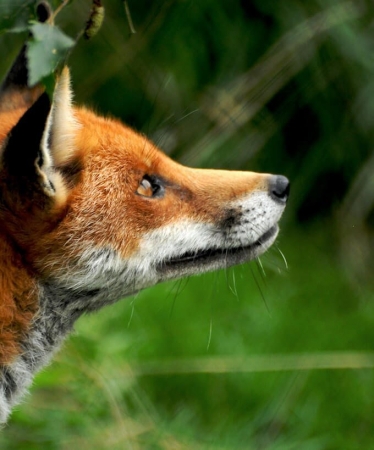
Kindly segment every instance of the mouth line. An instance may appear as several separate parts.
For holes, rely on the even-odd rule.
[[[166,269],[178,266],[186,266],[190,264],[201,264],[208,263],[211,261],[220,260],[227,261],[231,265],[255,258],[262,253],[261,247],[265,246],[264,252],[267,248],[266,243],[271,240],[278,233],[278,225],[274,225],[263,234],[258,240],[251,244],[246,246],[241,246],[229,248],[210,248],[197,252],[188,252],[163,262],[162,267]]]

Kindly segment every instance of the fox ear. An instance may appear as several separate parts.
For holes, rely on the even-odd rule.
[[[12,188],[22,195],[33,194],[37,191],[52,198],[56,193],[56,189],[50,154],[45,144],[45,135],[48,124],[51,108],[51,104],[47,94],[43,93],[36,101],[23,115],[9,133],[2,151],[2,169],[3,173],[10,181]]]
[[[78,125],[73,114],[69,72],[65,67],[55,86],[53,105],[51,105],[48,95],[44,92],[24,114],[10,132],[2,152],[2,165],[6,174],[12,178],[12,185],[17,188],[19,193],[35,193],[36,189],[49,197],[59,196],[63,200],[66,191],[65,184],[58,169],[67,164],[75,157],[75,135]]]
[[[48,122],[48,126],[45,137],[48,138],[48,143],[50,147],[51,156],[55,166],[59,167],[64,165],[71,161],[75,155],[75,136],[79,125],[74,115],[72,104],[72,93],[70,85],[70,73],[68,67],[65,66],[62,71],[57,81],[54,92],[52,109]]]

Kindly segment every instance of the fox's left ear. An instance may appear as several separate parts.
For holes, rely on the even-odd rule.
[[[6,175],[12,179],[12,185],[19,193],[27,190],[29,194],[39,192],[49,197],[65,196],[65,184],[57,168],[69,163],[74,158],[75,148],[75,136],[78,125],[73,113],[69,71],[66,67],[62,72],[56,84],[52,106],[47,94],[43,93],[36,101],[23,115],[9,133],[2,151],[2,167]]]

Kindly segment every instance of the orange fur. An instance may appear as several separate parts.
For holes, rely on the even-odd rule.
[[[39,85],[37,85],[32,88],[25,87],[14,89],[14,88],[0,94],[0,111],[8,111],[25,107],[25,105],[31,105],[39,96],[44,89]]]
[[[12,244],[8,241],[0,227],[0,289],[2,302],[0,306],[0,364],[9,364],[20,353],[19,343],[29,329],[32,320],[38,308],[37,301],[37,292],[35,282],[26,269],[23,262],[14,250]]]

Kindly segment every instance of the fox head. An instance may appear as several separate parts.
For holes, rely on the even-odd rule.
[[[180,165],[170,159],[145,137],[114,119],[103,118],[86,109],[73,107],[69,70],[65,68],[58,79],[52,102],[39,86],[28,88],[24,75],[16,76],[13,67],[0,93],[0,342],[0,420],[6,417],[11,406],[30,382],[33,374],[45,363],[82,313],[92,311],[159,282],[227,267],[257,258],[271,246],[278,234],[278,222],[286,205],[289,189],[288,181],[284,176],[246,172],[194,169]]]
[[[278,222],[285,207],[289,188],[285,177],[247,172],[193,169],[178,164],[159,151],[153,143],[116,120],[103,118],[83,108],[73,108],[69,72],[65,67],[57,83],[52,106],[45,92],[24,113],[21,108],[11,111],[16,123],[3,128],[2,160],[0,185],[3,207],[0,211],[3,226],[24,254],[25,260],[41,279],[50,280],[77,293],[81,291],[103,291],[109,299],[125,296],[161,281],[230,266],[258,257],[274,242],[278,231]]]

